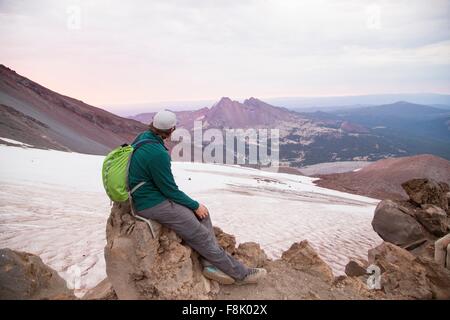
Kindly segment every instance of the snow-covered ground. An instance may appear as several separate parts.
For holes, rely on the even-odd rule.
[[[299,168],[299,171],[303,174],[309,176],[313,176],[325,174],[329,174],[349,172],[353,171],[354,172],[358,171],[364,167],[369,165],[374,162],[366,161],[338,161],[336,162],[320,163]]]
[[[325,261],[331,265],[336,275],[342,274],[349,257],[366,257],[368,249],[382,242],[370,225],[377,200],[318,187],[311,182],[315,179],[303,176],[261,171],[235,166],[193,163],[173,163],[174,175],[180,188],[209,208],[214,224],[236,236],[238,242],[254,241],[260,243],[271,258],[276,258],[294,242],[306,239],[316,248]],[[110,202],[103,190],[101,179],[101,169],[103,157],[83,154],[0,145],[0,246],[37,254],[49,265],[58,271],[71,287],[76,287],[79,295],[94,286],[106,276],[103,250],[105,243],[105,227],[110,209]]]

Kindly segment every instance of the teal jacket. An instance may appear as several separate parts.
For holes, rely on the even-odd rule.
[[[145,139],[153,140],[155,142],[145,144],[135,151],[131,159],[129,170],[129,184],[130,190],[140,182],[145,181],[147,182],[136,190],[132,196],[135,207],[138,212],[155,206],[167,199],[189,208],[195,210],[199,207],[199,203],[192,199],[179,189],[174,180],[171,168],[171,159],[169,153],[160,137],[150,131],[145,131],[138,136],[133,143],[134,144],[139,141]]]

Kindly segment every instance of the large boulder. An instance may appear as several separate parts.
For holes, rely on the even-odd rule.
[[[424,229],[408,211],[409,210],[400,204],[391,200],[383,200],[377,205],[372,222],[372,226],[375,232],[384,240],[400,246],[407,246],[415,242],[425,239],[427,235]]]
[[[307,240],[304,240],[299,243],[295,243],[286,251],[282,253],[282,259],[290,264],[294,269],[303,271],[319,277],[324,280],[328,282],[333,282],[334,278],[331,268],[323,261],[317,253],[311,246]]]
[[[136,219],[130,215],[130,205],[126,202],[114,203],[106,228],[107,244],[105,248],[106,272],[118,299],[209,299],[214,290],[218,289],[217,283],[209,281],[202,274],[202,270],[197,254],[189,247],[181,243],[181,239],[172,231],[154,222],[153,226],[157,236],[153,238],[146,223]]]
[[[378,266],[381,270],[380,280],[382,288],[388,297],[418,299],[450,299],[450,271],[439,265],[430,259],[422,257],[417,257],[408,251],[388,242],[385,242],[375,248],[370,250],[368,255],[369,263]]]
[[[29,253],[14,251],[8,248],[0,249],[0,300],[7,300],[11,299],[15,300],[56,299],[64,300],[75,299],[73,291],[68,289],[65,280],[60,277],[56,271],[44,264],[40,257]]]
[[[441,208],[435,205],[426,204],[422,206],[422,210],[417,210],[415,214],[416,219],[431,233],[436,236],[439,237],[446,235],[448,232],[448,220],[447,213]]]
[[[446,195],[448,191],[448,185],[444,183],[439,183],[431,179],[413,179],[403,183],[402,186],[405,191],[408,195],[411,201],[418,205],[429,204],[433,204],[445,210],[448,210],[448,201]]]

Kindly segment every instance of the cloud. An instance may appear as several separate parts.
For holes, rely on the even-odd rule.
[[[363,93],[392,90],[423,91],[450,90],[450,78],[444,74],[449,71],[450,1],[438,0],[427,1],[417,0],[376,1],[362,0],[239,0],[202,1],[198,0],[108,1],[57,0],[27,1],[0,1],[0,37],[2,41],[1,61],[54,89],[94,103],[122,103],[150,101],[208,99],[224,95],[237,96],[263,96],[315,94]],[[70,29],[71,13],[67,9],[74,6],[80,7],[79,28]]]

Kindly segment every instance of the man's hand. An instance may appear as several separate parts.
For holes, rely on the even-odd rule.
[[[208,216],[209,213],[207,207],[202,204],[200,204],[198,208],[195,210],[195,214],[201,219],[202,219]]]

